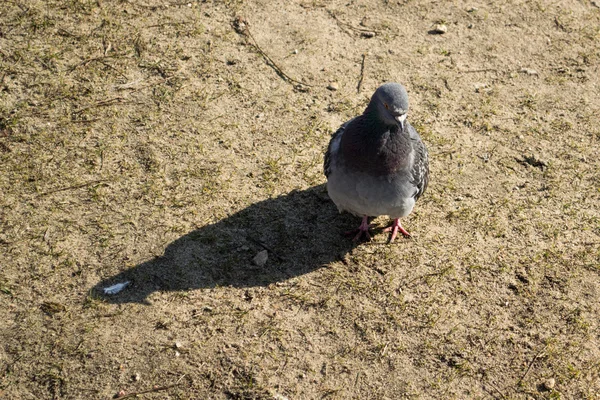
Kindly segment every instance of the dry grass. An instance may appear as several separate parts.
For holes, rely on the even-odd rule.
[[[600,10],[589,1],[432,2],[428,1],[298,2],[233,1],[176,3],[147,1],[33,1],[0,3],[0,322],[0,398],[41,399],[111,398],[121,390],[145,398],[284,399],[401,398],[592,399],[600,397],[600,261],[599,96]],[[362,110],[374,88],[389,79],[407,84],[411,101],[411,119],[430,148],[431,186],[405,224],[415,237],[389,246],[379,230],[373,242],[354,245],[341,234],[358,222],[354,217],[338,214],[323,188],[322,157],[330,136],[340,123]],[[124,280],[133,282],[121,294],[104,296],[101,289]],[[435,36],[427,33],[435,23],[446,23],[449,33]],[[266,248],[270,259],[258,268],[251,259]],[[253,39],[239,30],[239,16],[247,23]],[[306,85],[282,79],[281,71]],[[325,88],[335,81],[338,91]],[[543,385],[552,377],[555,387]]]

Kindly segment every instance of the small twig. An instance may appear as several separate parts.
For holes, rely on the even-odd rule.
[[[447,91],[453,91],[448,82],[448,79],[447,78],[443,78],[444,83],[445,87],[449,90]]]
[[[497,72],[497,69],[490,68],[486,68],[484,69],[466,70],[459,70],[459,72],[464,73],[471,73],[490,72]]]
[[[493,384],[494,383],[490,381],[488,382],[491,387],[492,388],[500,395],[502,399],[505,399],[507,397]],[[496,399],[499,398],[496,396],[485,387],[485,384],[483,388],[490,396],[491,396]]]
[[[244,19],[238,16],[234,22],[234,29],[239,33],[251,39],[253,43],[250,43],[265,59],[270,66],[276,71],[278,75],[288,82],[295,83],[301,85],[311,87],[315,86],[297,80],[291,77],[283,71],[267,53],[263,50],[260,47],[250,31],[248,26],[248,22]]]
[[[525,372],[522,376],[518,381],[516,385],[516,386],[520,385],[530,371],[534,363],[541,355],[546,349],[546,346],[544,346],[541,350],[536,353],[532,360],[529,364],[528,367]]]
[[[359,378],[361,374],[361,372],[359,371],[356,376],[355,380],[354,381],[353,387],[352,389],[354,390],[358,382]]]
[[[163,23],[151,25],[146,26],[145,28],[151,28],[167,26],[172,26],[187,25],[192,23],[194,22],[165,22]]]
[[[286,259],[280,255],[271,248],[265,244],[260,241],[249,236],[248,235],[247,239],[256,244],[262,247],[266,250],[270,252],[282,261],[285,261]]]
[[[342,21],[337,17],[333,11],[329,10],[327,10],[330,15],[336,22],[341,28],[345,27],[349,29],[358,32],[365,33],[369,33],[382,34],[380,33],[382,32],[371,29],[365,28],[359,28],[352,25],[348,23]]]
[[[359,80],[357,86],[357,93],[360,93],[360,91],[362,84],[364,76],[365,62],[366,58],[366,54],[364,53],[363,52],[362,57],[361,67]]]
[[[149,85],[142,86],[138,88],[132,89],[132,92],[136,92],[140,91],[144,89],[150,88],[161,84],[166,83],[173,79],[178,78],[177,76],[174,75],[164,78],[160,81],[148,84]]]
[[[178,379],[176,383],[169,385],[162,386],[158,387],[154,387],[150,389],[134,392],[129,393],[123,396],[118,397],[118,399],[124,399],[138,396],[139,395],[149,393],[153,393],[169,389],[175,387],[179,385],[181,381],[186,375],[184,374]]]
[[[81,39],[81,36],[74,34],[62,28],[59,28],[56,33],[62,36],[74,38],[79,39]]]
[[[82,108],[73,112],[76,114],[79,114],[91,108],[98,107],[106,106],[125,100],[125,98],[121,97],[116,97],[114,98],[97,102],[96,103]]]
[[[113,70],[119,74],[122,77],[126,79],[127,79],[127,76],[122,72],[116,68],[109,64],[104,61],[100,61],[100,63]]]
[[[78,189],[92,185],[99,183],[102,183],[108,181],[104,179],[102,180],[96,180],[77,185],[73,186],[66,187],[53,190],[39,194],[37,197],[41,197],[55,193],[65,191]]]
[[[75,65],[68,68],[70,69],[67,69],[71,72],[81,66],[85,66],[90,63],[96,61],[102,61],[106,58],[110,58],[115,56],[103,55],[102,56],[94,57],[86,59]]]
[[[414,282],[420,280],[427,278],[436,276],[440,276],[444,274],[452,268],[451,266],[445,268],[440,271],[426,274],[416,277],[409,281],[404,285],[402,286],[407,287]]]

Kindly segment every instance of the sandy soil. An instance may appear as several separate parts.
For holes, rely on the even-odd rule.
[[[146,399],[600,399],[600,124],[600,4],[597,0],[425,1],[202,1],[17,0],[0,2],[0,399],[104,399],[136,393]],[[387,245],[386,217],[378,218],[373,242],[354,244],[342,234],[360,223],[356,217],[338,213],[323,187],[322,160],[330,136],[342,122],[362,111],[375,88],[388,80],[405,84],[411,100],[410,120],[430,148],[431,186],[403,224],[414,236]],[[131,283],[119,294],[104,295],[103,288],[127,281]],[[263,266],[252,260],[265,249],[269,258]],[[436,24],[445,25],[447,33],[435,34]]]

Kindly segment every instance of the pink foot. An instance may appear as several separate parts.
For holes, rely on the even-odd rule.
[[[399,230],[403,235],[403,236],[409,238],[411,237],[410,233],[405,230],[401,225],[399,221],[399,217],[395,219],[392,225],[384,230],[384,232],[392,232],[392,234],[389,242],[392,243],[396,237]]]
[[[356,233],[357,233],[355,237],[354,236],[353,241],[358,241],[361,237],[364,234],[368,240],[371,240],[371,235],[370,237],[369,230],[370,226],[368,223],[368,217],[364,216],[362,220],[361,224],[358,229],[353,230],[345,233],[345,235],[352,235]]]

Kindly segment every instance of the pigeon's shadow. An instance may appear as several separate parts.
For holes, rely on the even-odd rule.
[[[352,240],[342,237],[343,228],[354,227],[355,219],[347,214],[340,215],[332,202],[328,198],[323,184],[301,191],[293,191],[288,194],[254,204],[216,223],[194,230],[169,244],[163,255],[124,271],[99,283],[92,289],[93,293],[111,303],[146,303],[149,295],[157,291],[184,291],[221,286],[246,287],[263,286],[311,272],[332,261],[343,256],[353,248]],[[104,288],[127,281],[131,283],[121,293],[110,295],[104,294]],[[263,250],[267,250],[268,258],[264,266],[259,260],[253,261],[257,254]]]

